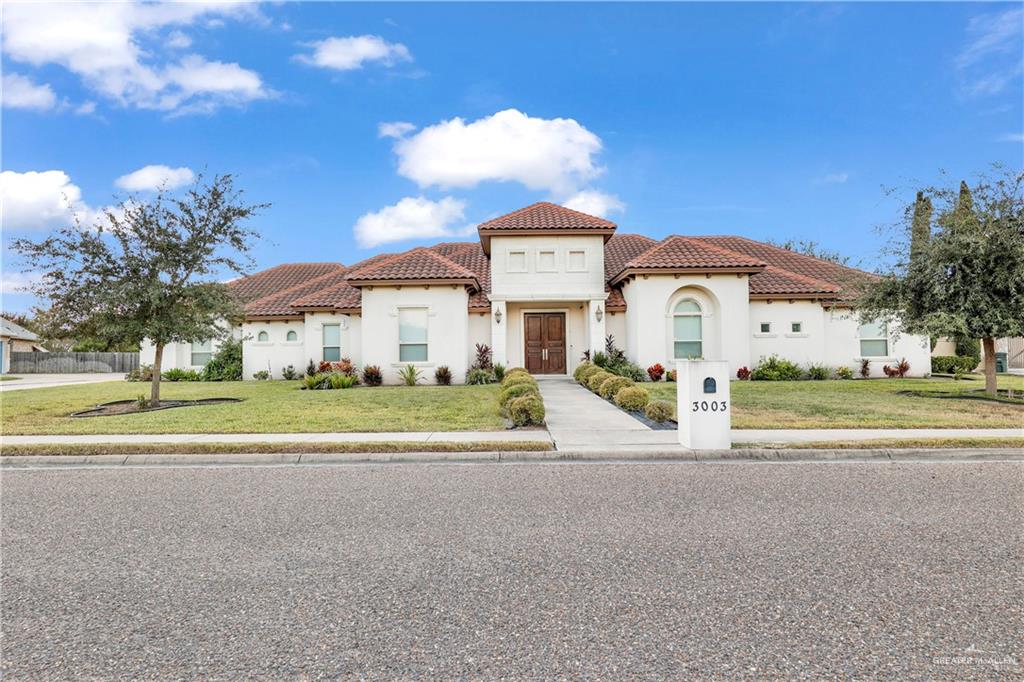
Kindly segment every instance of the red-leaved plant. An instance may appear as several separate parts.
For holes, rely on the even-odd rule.
[[[887,377],[904,379],[910,368],[909,362],[905,358],[901,358],[900,362],[894,367],[886,365],[882,368]]]
[[[751,376],[751,371],[748,367],[744,366],[737,370],[737,378],[740,380],[749,380]]]
[[[659,363],[657,363],[649,367],[648,367],[646,371],[652,382],[656,382],[660,381],[665,372],[665,368]]]

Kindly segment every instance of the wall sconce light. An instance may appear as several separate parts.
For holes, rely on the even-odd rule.
[[[601,322],[603,318],[604,313],[600,306],[595,310],[595,315],[597,322]]]
[[[503,315],[501,309],[497,309],[495,313],[495,320],[497,324],[500,324],[502,320]]]

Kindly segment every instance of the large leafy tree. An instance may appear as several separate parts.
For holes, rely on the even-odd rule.
[[[959,187],[932,187],[922,191],[905,212],[905,220],[896,226],[895,243],[901,245],[898,259],[888,272],[867,287],[859,302],[860,318],[898,320],[903,329],[911,333],[981,340],[985,355],[986,391],[996,394],[995,339],[1024,333],[1024,173],[1007,171],[998,167],[993,175],[980,178],[973,188],[962,182]]]
[[[70,225],[59,229],[41,241],[18,239],[12,245],[29,267],[43,275],[29,290],[49,302],[49,321],[72,336],[85,336],[116,344],[138,344],[147,338],[156,348],[150,401],[159,406],[160,375],[165,345],[223,337],[230,331],[225,322],[235,320],[240,313],[239,303],[219,279],[227,273],[245,274],[251,264],[250,252],[258,235],[244,224],[268,205],[244,204],[241,191],[235,189],[231,175],[219,175],[207,183],[201,178],[181,195],[173,196],[161,190],[151,198],[130,197],[118,210],[109,210],[95,226]]]

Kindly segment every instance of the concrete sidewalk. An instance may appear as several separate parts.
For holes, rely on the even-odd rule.
[[[20,377],[18,379],[0,382],[0,392],[34,389],[83,384],[120,381],[124,381],[125,373],[69,373],[67,374],[9,374],[4,376]]]
[[[559,450],[576,451],[622,451],[679,449],[676,430],[642,429],[609,429],[593,428],[588,430],[568,429],[555,430],[531,429],[499,431],[342,433],[150,434],[76,435],[0,435],[0,443],[12,445],[61,444],[170,443],[337,443],[393,441],[412,442],[530,441],[554,443]],[[733,443],[748,445],[780,445],[826,441],[862,441],[886,439],[969,438],[993,438],[1024,437],[1024,429],[825,429],[785,430],[732,430]]]

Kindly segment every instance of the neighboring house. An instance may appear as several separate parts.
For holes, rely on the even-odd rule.
[[[0,318],[0,373],[6,373],[10,365],[10,352],[47,352],[40,343],[39,337],[34,333],[4,318]]]
[[[571,374],[585,351],[603,350],[607,334],[641,367],[688,357],[728,360],[732,372],[774,354],[799,362],[859,368],[862,357],[870,360],[872,374],[880,377],[884,365],[906,357],[915,376],[930,372],[928,339],[873,325],[860,326],[850,308],[851,284],[870,274],[745,238],[672,236],[660,241],[637,234],[618,234],[614,223],[543,201],[478,225],[479,241],[443,244],[376,256],[348,267],[334,263],[284,264],[231,283],[245,303],[246,321],[233,333],[244,340],[244,377],[268,369],[276,379],[289,364],[301,372],[308,362],[349,358],[358,366],[379,365],[388,382],[398,382],[397,372],[408,363],[422,368],[425,380],[432,381],[434,368],[445,364],[460,381],[473,361],[476,343],[492,347],[495,361],[536,373]],[[164,352],[165,367],[199,367],[210,358],[215,343],[174,344]],[[153,362],[153,347],[143,345],[142,363]]]

